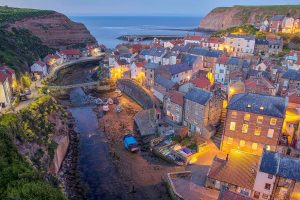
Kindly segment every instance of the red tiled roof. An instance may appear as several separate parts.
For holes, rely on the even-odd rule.
[[[176,91],[171,91],[170,90],[169,95],[171,102],[172,102],[181,106],[183,106],[184,102],[184,94],[180,92]]]
[[[190,82],[196,87],[201,88],[206,88],[210,86],[210,82],[209,79],[203,76],[201,76],[199,77],[194,79]]]
[[[288,55],[290,56],[294,56],[294,54],[298,54],[296,55],[300,56],[300,51],[297,51],[293,50],[291,51],[290,51]]]
[[[293,92],[293,94],[289,96],[289,102],[291,103],[300,104],[300,94],[298,95],[296,91],[294,94]]]
[[[36,61],[35,63],[43,67],[47,66],[46,65],[44,62],[40,61]]]
[[[270,90],[275,89],[274,85],[269,81],[263,77],[250,77],[249,79],[245,80],[245,85],[246,91],[251,92],[253,92],[262,94],[266,94],[273,95],[270,92]]]
[[[8,77],[6,73],[4,72],[0,72],[0,82],[3,83],[4,83],[4,82]]]
[[[64,50],[62,50],[59,52],[65,55],[80,55],[80,50],[76,49],[68,49]]]
[[[229,155],[228,160],[222,160],[218,158],[215,158],[212,165],[208,175],[209,178],[241,187],[252,190],[254,185],[255,179],[260,158],[261,157],[235,150],[232,150]]]
[[[223,55],[224,56],[220,57],[218,63],[222,64],[226,64],[229,59],[230,58]]]
[[[141,61],[139,62],[135,62],[135,65],[139,68],[145,67],[144,66],[146,63],[146,61]]]
[[[202,37],[200,36],[187,36],[183,39],[186,40],[192,40],[201,41]]]
[[[252,200],[252,198],[244,196],[240,194],[235,193],[228,190],[224,192],[223,192],[220,200]]]
[[[211,38],[208,38],[208,43],[223,44],[225,40],[224,38],[213,37],[209,37]]]

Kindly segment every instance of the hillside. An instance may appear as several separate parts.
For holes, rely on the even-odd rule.
[[[41,40],[37,37],[31,34],[31,32],[25,29],[15,29],[15,28],[10,31],[5,30],[0,28],[0,63],[8,65],[12,68],[18,73],[24,72],[29,70],[29,66],[36,60],[47,55],[49,53],[55,52],[55,50],[45,45],[43,45]]]
[[[215,8],[202,20],[200,24],[200,28],[214,30],[219,30],[239,26],[245,24],[249,24],[254,25],[259,24],[265,19],[270,19],[273,15],[278,14],[285,15],[289,13],[295,17],[300,17],[300,5],[275,5],[273,6],[243,6],[223,7]]]
[[[39,37],[43,44],[53,48],[65,48],[71,46],[89,43],[95,43],[96,39],[92,36],[85,26],[84,24],[74,22],[64,15],[60,13],[54,11],[42,10],[13,8],[7,7],[0,7],[0,26],[4,27],[5,29],[10,31],[13,28],[22,29],[26,29],[30,31],[33,35]]]

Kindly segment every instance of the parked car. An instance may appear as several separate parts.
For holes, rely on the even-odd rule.
[[[31,90],[28,88],[26,88],[24,89],[25,95],[30,95],[31,94]]]
[[[27,94],[21,93],[19,96],[20,101],[27,101],[28,99],[26,95]]]
[[[138,145],[138,143],[135,137],[131,134],[126,134],[123,138],[123,142],[125,149],[129,151],[130,152],[137,152],[139,150]]]

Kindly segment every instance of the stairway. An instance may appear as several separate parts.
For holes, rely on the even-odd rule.
[[[220,124],[216,127],[216,133],[211,139],[214,144],[219,148],[220,148],[221,144],[222,136],[225,122],[226,116],[226,109],[222,109],[221,118]]]

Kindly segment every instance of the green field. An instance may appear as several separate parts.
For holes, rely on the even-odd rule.
[[[46,15],[54,13],[54,11],[46,10],[41,10],[22,8],[14,8],[2,6],[0,6],[0,26],[9,23],[20,20],[27,17],[32,17]]]

